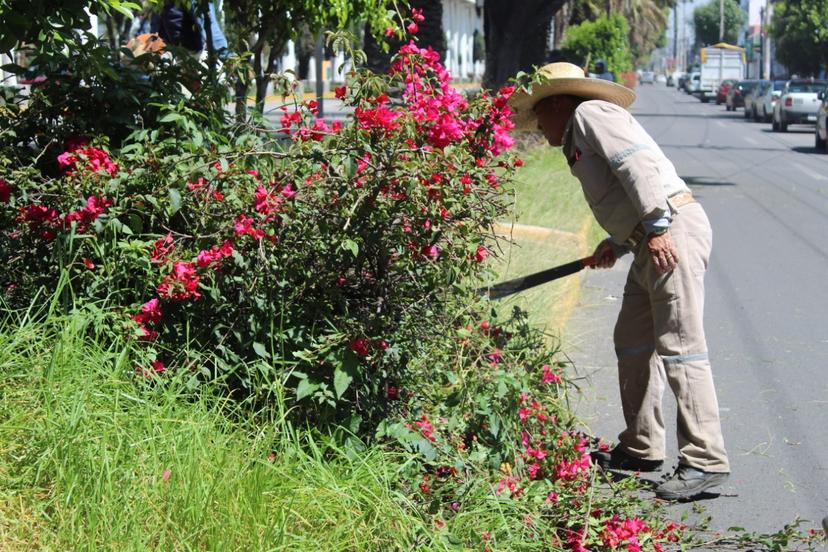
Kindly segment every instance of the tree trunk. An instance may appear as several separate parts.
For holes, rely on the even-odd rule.
[[[552,19],[564,4],[565,0],[523,0],[520,5],[520,9],[515,9],[515,0],[486,0],[484,6],[484,29],[486,40],[486,68],[483,81],[484,88],[496,89],[503,85],[519,71],[530,71],[533,65],[543,65],[548,59],[548,35]]]
[[[411,8],[422,9],[424,21],[418,24],[419,30],[416,35],[418,47],[430,47],[440,54],[441,61],[445,59],[446,48],[445,31],[442,24],[443,8],[441,0],[411,0],[409,4]],[[400,47],[403,43],[394,38],[388,40],[390,47],[389,53],[385,53],[378,42],[374,38],[366,25],[364,49],[368,59],[365,67],[376,73],[384,73],[389,69],[391,57]]]

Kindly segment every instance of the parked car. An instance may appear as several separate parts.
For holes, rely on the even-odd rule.
[[[744,107],[744,96],[758,84],[758,80],[742,80],[733,85],[727,94],[726,103],[726,111],[734,111],[740,107]]]
[[[724,79],[720,85],[717,91],[716,100],[716,105],[720,105],[726,101],[727,94],[730,89],[737,81],[734,79]]]
[[[759,102],[758,108],[760,112],[761,121],[767,123],[771,122],[774,109],[781,93],[788,81],[786,80],[775,80],[765,91],[764,95]]]
[[[828,88],[818,93],[820,104],[818,109],[815,130],[815,148],[820,153],[828,153]]]
[[[789,124],[815,124],[820,103],[817,95],[826,88],[826,81],[810,79],[793,79],[788,82],[783,90],[773,112],[772,127],[774,131],[786,132]]]
[[[694,72],[689,75],[688,79],[685,84],[685,89],[688,94],[695,94],[699,92],[701,83],[700,76],[701,78],[700,72]]]
[[[667,76],[661,73],[655,75],[655,81],[656,83],[665,84],[667,81]]]
[[[679,86],[679,82],[681,77],[683,73],[679,71],[675,71],[668,75],[666,81],[666,86],[670,87]]]
[[[641,71],[639,82],[642,84],[646,83],[647,84],[653,84],[655,79],[655,74],[651,71]]]
[[[680,73],[680,74],[677,80],[677,88],[681,90],[685,90],[686,92],[686,87],[687,81],[689,78],[689,74],[687,73]]]
[[[759,80],[757,84],[749,91],[744,96],[744,118],[750,120],[756,120],[756,101],[763,96],[765,87],[771,83],[767,80]]]

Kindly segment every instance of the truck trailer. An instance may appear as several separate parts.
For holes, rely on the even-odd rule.
[[[698,89],[694,91],[701,101],[706,103],[717,94],[719,86],[723,80],[731,79],[736,80],[743,80],[746,66],[745,52],[743,48],[725,43],[720,43],[702,49],[700,55],[700,80]]]

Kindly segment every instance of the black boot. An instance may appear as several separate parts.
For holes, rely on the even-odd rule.
[[[649,472],[658,471],[663,464],[663,460],[651,460],[638,458],[630,455],[623,451],[619,446],[617,446],[610,451],[594,451],[590,453],[593,462],[605,470],[610,469]]]

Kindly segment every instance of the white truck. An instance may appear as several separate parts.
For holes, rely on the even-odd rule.
[[[716,96],[719,86],[723,80],[729,79],[740,80],[744,79],[746,61],[743,47],[722,43],[701,49],[700,57],[700,80],[698,89],[693,92],[705,103]]]

